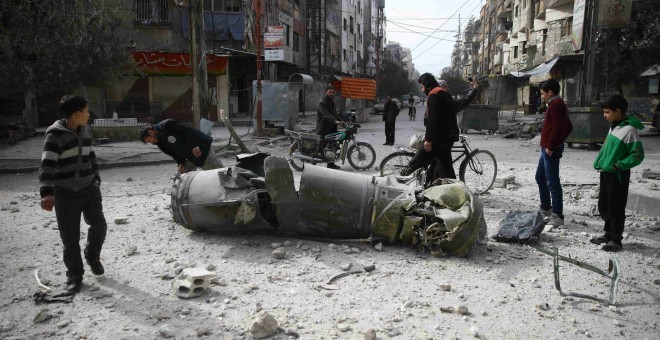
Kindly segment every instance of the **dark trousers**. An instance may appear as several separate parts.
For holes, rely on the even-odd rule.
[[[605,221],[604,229],[605,237],[609,240],[621,243],[623,231],[624,231],[625,211],[627,201],[630,176],[630,171],[626,170],[619,173],[614,173],[600,172],[600,190],[598,203],[598,207],[601,218]]]
[[[395,121],[391,122],[385,122],[385,131],[386,143],[389,144],[394,144],[395,136]]]
[[[106,236],[107,226],[102,209],[102,200],[100,188],[94,185],[90,185],[77,193],[55,187],[55,209],[59,231],[63,244],[63,259],[67,269],[66,277],[82,277],[84,270],[81,254],[80,241],[80,233],[81,213],[89,226],[85,254],[86,258],[98,259]]]
[[[456,175],[453,166],[451,155],[451,149],[454,142],[450,140],[432,143],[432,152],[427,152],[425,151],[422,144],[409,164],[409,168],[413,171],[422,167],[428,166],[426,177],[426,184],[428,185],[438,178],[449,178],[456,179]]]

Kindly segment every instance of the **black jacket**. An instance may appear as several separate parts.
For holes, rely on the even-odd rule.
[[[427,103],[428,117],[426,128],[425,140],[434,143],[441,143],[449,140],[454,141],[458,141],[459,131],[457,121],[457,113],[464,109],[478,94],[478,89],[471,90],[465,98],[454,101],[450,93],[446,91],[433,89],[429,94]]]
[[[324,97],[319,104],[317,112],[316,133],[322,136],[332,133],[337,132],[337,127],[334,121],[340,121],[341,119],[336,112],[334,100],[328,96],[324,96]]]
[[[157,145],[161,151],[169,155],[179,164],[183,164],[186,160],[198,167],[200,167],[204,164],[212,143],[212,138],[208,135],[194,128],[172,119],[168,119],[154,125],[155,130],[159,132],[159,136]],[[194,147],[199,147],[202,153],[199,157],[195,157],[192,152]]]
[[[398,105],[392,100],[385,102],[383,116],[383,121],[390,122],[395,122],[400,110],[399,109]]]

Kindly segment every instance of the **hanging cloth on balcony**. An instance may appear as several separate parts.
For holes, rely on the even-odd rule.
[[[243,41],[245,36],[245,29],[244,12],[212,12],[204,11],[204,29],[207,38],[219,41],[226,41],[230,40]],[[189,21],[189,10],[186,8],[181,8],[181,33],[184,39],[189,39],[190,34]]]
[[[536,76],[541,76],[548,75],[544,77],[545,79],[549,78],[549,73],[550,71],[559,59],[558,57],[539,65],[531,70],[515,72],[515,71],[509,73],[515,77]]]

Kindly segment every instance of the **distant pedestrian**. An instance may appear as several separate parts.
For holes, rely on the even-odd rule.
[[[316,127],[316,133],[319,134],[323,144],[323,138],[327,135],[338,131],[336,126],[344,123],[342,119],[336,110],[334,101],[335,89],[333,86],[328,86],[325,91],[325,95],[318,105]],[[327,168],[334,169],[340,169],[340,167],[333,162],[327,162]],[[321,149],[325,146],[324,145],[320,145]]]
[[[88,101],[80,96],[64,96],[60,102],[60,110],[65,118],[54,123],[46,130],[44,148],[38,175],[41,185],[40,192],[42,209],[51,211],[54,206],[60,237],[63,244],[63,258],[67,271],[66,290],[72,293],[78,292],[81,288],[84,272],[80,244],[80,226],[81,214],[90,226],[87,233],[87,242],[84,252],[86,261],[95,275],[101,275],[105,272],[99,258],[106,235],[107,225],[102,209],[101,182],[90,136],[86,128],[89,117]]]
[[[624,97],[620,95],[614,95],[602,105],[604,118],[611,124],[609,133],[603,145],[594,162],[594,168],[600,172],[600,187],[598,207],[601,218],[605,221],[604,230],[604,235],[592,238],[590,242],[596,244],[606,244],[601,248],[606,251],[618,251],[622,249],[622,245],[625,217],[625,210],[627,201],[630,177],[630,169],[640,164],[644,158],[644,151],[638,131],[643,129],[643,125],[636,117],[626,115],[628,104]]]
[[[540,93],[542,100],[546,102],[547,108],[541,133],[540,150],[540,155],[535,177],[539,188],[540,204],[540,212],[547,221],[547,225],[559,226],[564,224],[563,205],[563,196],[559,173],[559,165],[564,149],[564,142],[573,129],[568,113],[567,106],[559,96],[560,86],[556,80],[550,79],[540,84]]]
[[[385,136],[386,142],[382,145],[394,145],[395,137],[395,131],[396,119],[399,113],[400,109],[396,103],[392,100],[393,96],[390,94],[388,94],[386,102],[384,106],[383,121],[385,121]]]
[[[410,121],[411,120],[416,120],[416,113],[415,100],[412,94],[410,94],[408,98],[409,112]]]
[[[206,170],[218,168],[222,167],[222,162],[217,159],[212,147],[212,138],[207,134],[173,119],[168,119],[156,124],[143,127],[140,131],[140,140],[144,143],[149,143],[157,146],[161,151],[170,156],[176,161],[179,175],[187,172],[186,161],[199,168]]]

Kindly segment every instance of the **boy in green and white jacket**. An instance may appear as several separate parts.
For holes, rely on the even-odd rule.
[[[638,131],[644,128],[642,124],[636,117],[626,115],[628,104],[624,97],[620,95],[614,95],[602,105],[604,117],[611,124],[610,131],[601,149],[594,162],[594,168],[600,172],[600,191],[598,205],[601,218],[605,221],[604,229],[605,235],[592,238],[590,242],[596,244],[606,244],[601,248],[606,251],[618,251],[622,249],[622,236],[624,228],[625,212],[627,201],[630,177],[630,169],[640,164],[644,157],[643,147]]]

